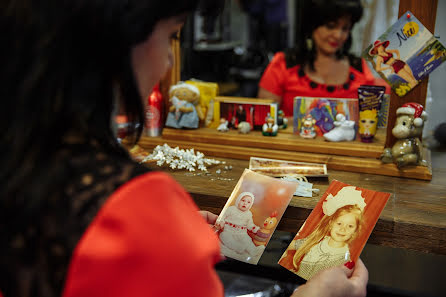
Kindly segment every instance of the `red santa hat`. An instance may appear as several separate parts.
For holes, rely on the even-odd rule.
[[[397,109],[397,115],[402,114],[413,115],[414,117],[414,124],[417,128],[418,127],[422,126],[427,117],[427,113],[422,109],[424,109],[422,105],[418,103],[411,102],[403,104],[400,108]]]

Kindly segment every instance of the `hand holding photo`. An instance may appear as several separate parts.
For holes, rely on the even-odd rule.
[[[321,270],[357,260],[380,215],[388,199],[391,194],[364,189],[339,182],[334,180],[331,184],[284,253],[279,261],[279,264],[303,278],[308,280]]]
[[[246,168],[214,225],[219,235],[221,245],[221,251],[225,256],[251,264],[257,264],[267,244],[289,203],[297,186],[297,183],[280,180],[259,174]]]

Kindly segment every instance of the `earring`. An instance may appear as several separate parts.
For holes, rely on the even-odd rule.
[[[307,38],[306,41],[307,50],[310,51],[312,50],[313,46],[313,42],[312,38]]]

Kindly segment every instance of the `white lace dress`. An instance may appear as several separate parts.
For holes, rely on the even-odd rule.
[[[326,236],[323,240],[311,248],[309,252],[305,255],[300,264],[297,274],[303,278],[308,280],[318,272],[321,270],[343,264],[350,261],[350,254],[349,250],[348,245],[339,248],[331,247],[327,244],[331,237]],[[304,243],[305,239],[296,241],[296,251]]]

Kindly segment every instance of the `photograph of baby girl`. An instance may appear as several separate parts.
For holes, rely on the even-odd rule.
[[[221,251],[226,256],[241,261],[252,264],[257,264],[264,251],[266,246],[288,205],[297,187],[297,183],[280,180],[245,169],[241,177],[215,223],[215,227],[218,233],[221,244]]]
[[[334,180],[320,200],[286,250],[279,261],[280,265],[307,280],[323,269],[351,262],[356,262],[390,196],[389,193],[378,192],[353,186]]]

